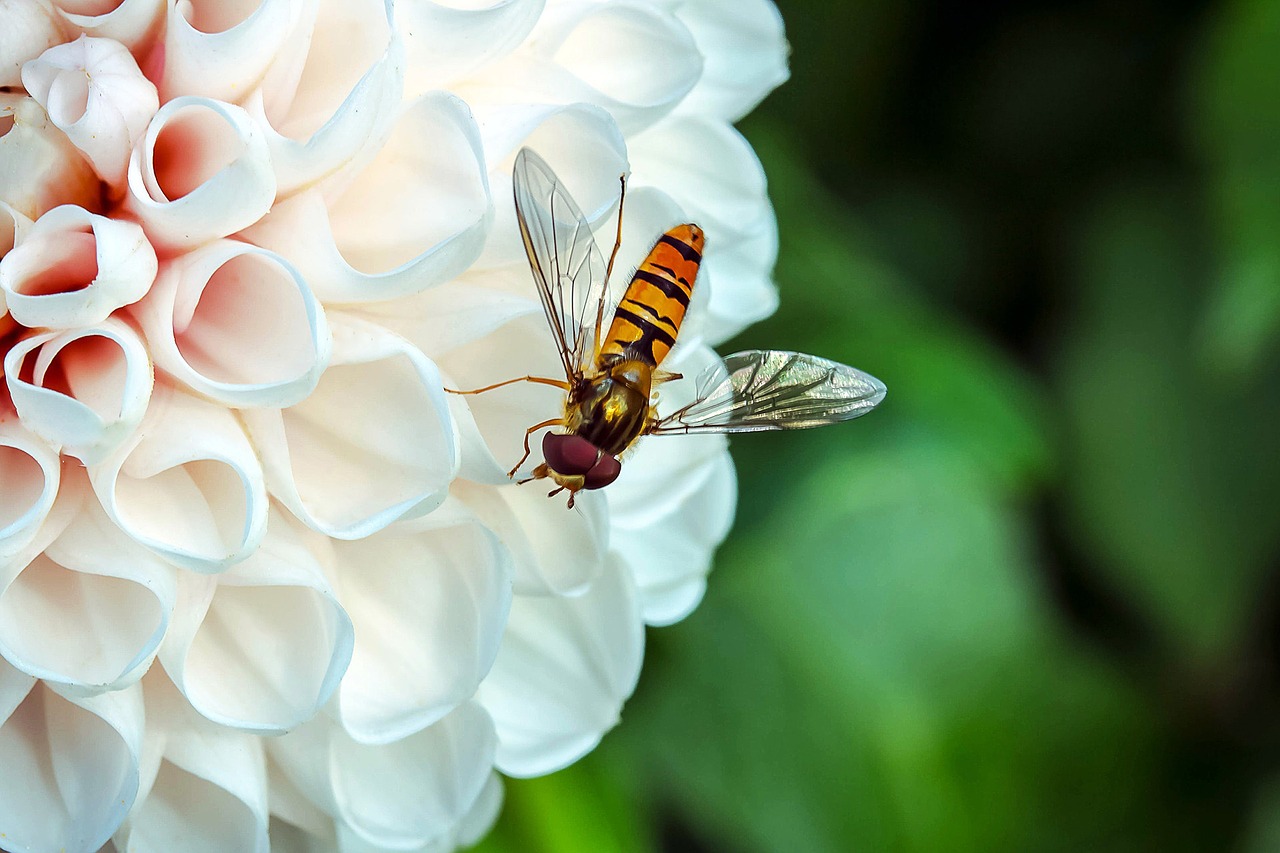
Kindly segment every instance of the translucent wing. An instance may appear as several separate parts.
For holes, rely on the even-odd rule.
[[[662,419],[648,432],[655,434],[702,432],[734,433],[808,428],[855,418],[868,412],[884,398],[887,389],[880,381],[857,369],[815,356],[796,352],[751,350],[725,356],[723,367],[718,364],[704,370],[697,380],[697,400]]]
[[[605,265],[589,226],[580,209],[545,161],[530,149],[524,147],[516,157],[513,174],[515,208],[521,233],[541,302],[570,381],[583,371],[593,355],[596,319],[605,288]]]

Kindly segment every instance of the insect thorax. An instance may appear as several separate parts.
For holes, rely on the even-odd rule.
[[[651,366],[641,361],[626,359],[617,359],[601,365],[601,371],[584,379],[571,391],[566,407],[566,422],[569,432],[578,434],[606,453],[616,456],[628,447],[643,430],[649,412],[652,371]]]

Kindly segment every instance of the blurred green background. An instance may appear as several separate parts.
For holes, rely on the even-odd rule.
[[[792,45],[792,79],[741,125],[769,173],[781,231],[781,311],[731,344],[803,349],[854,363],[885,380],[891,392],[882,409],[853,426],[736,441],[741,508],[700,610],[676,627],[651,631],[644,675],[619,727],[580,765],[542,780],[509,783],[505,816],[482,851],[1280,851],[1280,200],[1280,2],[953,2],[778,0]]]

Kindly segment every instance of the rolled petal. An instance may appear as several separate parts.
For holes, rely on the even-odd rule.
[[[15,575],[3,577],[0,589],[0,654],[22,670],[59,686],[65,695],[89,695],[119,689],[137,681],[148,668],[167,627],[176,596],[176,571],[128,539],[110,521],[91,498],[57,539]]]
[[[130,326],[113,317],[97,325],[77,330],[41,334],[21,340],[7,354],[4,363],[9,390],[23,425],[52,445],[90,465],[99,462],[131,437],[145,414],[153,386],[153,374],[145,346]]]
[[[70,29],[95,37],[115,40],[128,48],[137,56],[141,56],[158,33],[164,20],[166,0],[53,0],[53,4]]]
[[[367,163],[385,140],[400,111],[403,89],[404,61],[403,43],[388,21],[389,5],[380,0],[314,3],[319,9],[297,21],[298,34],[289,40],[259,87],[244,104],[265,130],[282,197],[291,195],[332,175],[354,161]]]
[[[358,742],[386,743],[403,738],[436,722],[470,697],[493,663],[511,602],[511,560],[501,541],[460,505],[450,502],[425,517],[401,523],[362,540],[334,543],[335,570],[356,631],[355,653],[340,690],[337,712],[347,732]]]
[[[18,322],[30,328],[71,328],[101,323],[117,309],[140,299],[154,281],[157,268],[157,257],[141,228],[133,222],[97,215],[77,206],[64,205],[47,212],[27,231],[22,243],[0,260],[0,283],[9,311]]]
[[[158,384],[146,417],[133,439],[89,471],[95,493],[114,522],[134,539],[179,566],[201,573],[221,572],[250,555],[258,547],[265,532],[268,505],[261,467],[244,431],[231,411]]]
[[[5,827],[4,847],[16,851],[66,851],[70,853],[94,853],[105,844],[132,806],[139,787],[139,764],[144,718],[141,690],[137,687],[86,698],[65,698],[54,689],[18,672],[0,659],[0,767],[0,826]]]
[[[772,0],[701,0],[696,3],[674,3],[674,14],[691,32],[705,63],[699,83],[677,107],[681,113],[715,118],[734,123],[751,111],[767,94],[788,79],[787,57],[789,52],[781,16]]]
[[[61,476],[61,463],[58,453],[12,420],[0,421],[0,561],[10,558],[30,544],[50,512],[58,495]]]
[[[280,256],[239,241],[221,240],[166,262],[149,295],[131,311],[143,329],[157,366],[200,394],[234,407],[294,405],[312,392],[328,362],[332,342],[324,312],[298,271]]]
[[[375,159],[352,177],[343,192],[330,203],[313,189],[277,204],[271,216],[246,231],[244,236],[255,244],[277,251],[296,266],[322,301],[353,303],[383,300],[417,292],[457,276],[479,256],[488,229],[492,209],[479,132],[466,104],[445,92],[422,97],[407,108]]]
[[[416,97],[430,90],[444,88],[451,83],[507,54],[523,41],[532,29],[545,5],[545,0],[490,0],[460,8],[455,4],[421,1],[401,4],[396,7],[396,25],[405,40],[407,57],[406,92],[408,97]]]
[[[127,48],[115,40],[82,36],[78,40],[52,48],[23,66],[22,79],[28,91],[45,109],[54,125],[63,131],[103,180],[119,190],[124,186],[130,153],[160,105],[155,85],[144,76]]]
[[[356,539],[370,535],[402,517],[423,514],[441,504],[459,463],[457,440],[436,366],[411,345],[375,326],[333,314],[330,318],[334,339],[333,357],[314,392],[299,404],[283,409],[250,409],[239,412],[262,459],[271,493],[311,528],[340,539]]]
[[[496,765],[503,773],[520,777],[542,775],[571,764],[595,746],[606,731],[617,723],[622,703],[633,691],[639,672],[643,647],[643,627],[628,573],[615,561],[585,594],[575,597],[543,597],[519,596],[514,600],[506,635],[492,671],[475,696],[493,718],[499,737]]]
[[[174,850],[205,852],[267,853],[269,849],[267,830],[268,817],[265,758],[260,739],[208,721],[197,715],[162,674],[146,679],[145,690],[149,730],[160,732],[164,756],[115,839],[118,848],[141,853],[167,853]]]
[[[33,98],[23,98],[14,105],[10,118],[0,109],[0,200],[32,221],[59,204],[90,206],[100,202],[99,182],[92,168],[64,134],[50,122],[44,110]]]
[[[255,88],[280,50],[284,39],[292,32],[294,22],[304,7],[302,0],[243,0],[236,2],[221,0],[169,0],[167,22],[164,39],[164,66],[160,89],[165,101],[181,96],[194,95],[237,103]]]
[[[185,573],[173,626],[160,653],[161,660],[173,681],[200,715],[218,724],[261,734],[280,734],[311,718],[335,691],[351,657],[353,642],[352,622],[338,602],[315,555],[287,512],[272,510],[266,537],[255,553],[215,579]]]
[[[130,157],[126,208],[137,217],[153,243],[164,250],[187,249],[233,233],[257,221],[269,210],[276,193],[276,182],[265,137],[256,123],[240,107],[203,97],[179,97],[162,105]]]
[[[6,203],[0,201],[0,259],[7,255],[24,237],[33,223],[30,219]],[[0,316],[4,314],[3,308],[4,304],[2,294],[0,294]]]
[[[333,814],[340,826],[371,845],[410,851],[453,836],[485,792],[493,764],[495,741],[492,722],[480,707],[469,701],[435,724],[404,739],[385,745],[360,744],[343,734],[339,728],[319,718],[287,736],[268,742],[273,759],[309,798]]]
[[[7,0],[3,8],[4,27],[0,29],[0,86],[17,88],[22,85],[21,72],[23,64],[63,41],[64,37],[59,20],[47,4],[37,0]]]

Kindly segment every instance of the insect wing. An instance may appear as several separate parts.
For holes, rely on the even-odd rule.
[[[578,206],[545,161],[530,149],[524,148],[517,154],[513,174],[514,201],[521,234],[543,308],[561,354],[567,377],[571,380],[582,372],[593,354],[596,319],[605,288],[605,266],[589,225]]]
[[[808,428],[855,418],[868,412],[884,398],[887,389],[879,380],[852,367],[811,355],[796,352],[751,350],[728,355],[722,365],[713,365],[698,375],[696,401],[661,419],[649,432],[654,435],[699,432],[735,433]]]

